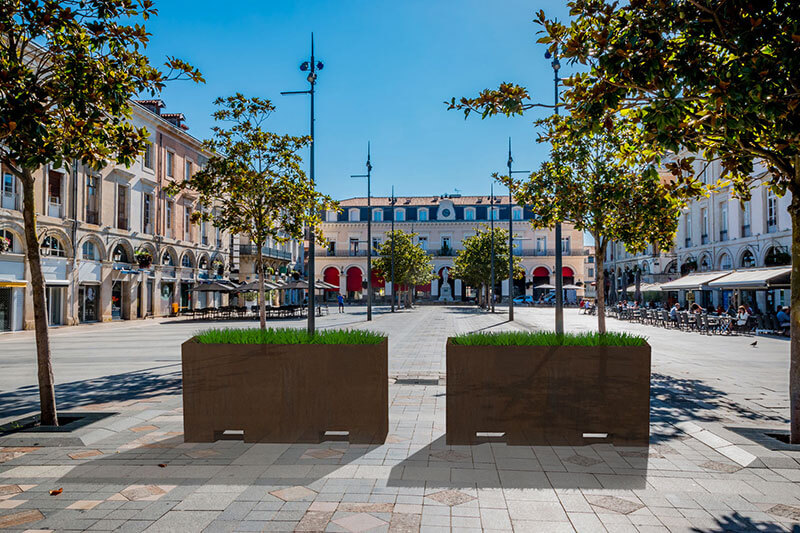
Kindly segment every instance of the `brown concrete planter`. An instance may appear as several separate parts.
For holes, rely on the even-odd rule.
[[[484,442],[489,437],[504,433],[505,443],[520,445],[580,445],[610,441],[616,445],[647,446],[649,438],[649,398],[651,349],[649,345],[636,347],[532,346],[465,346],[451,344],[449,339],[447,346],[446,417],[446,441],[448,445],[466,445]]]
[[[325,432],[349,432],[349,443],[384,443],[388,430],[388,341],[370,345],[341,345],[297,344],[291,345],[201,344],[191,339],[182,345],[184,428],[185,442],[212,442],[221,438],[226,430],[243,431],[244,442],[295,442],[318,443],[326,439]]]

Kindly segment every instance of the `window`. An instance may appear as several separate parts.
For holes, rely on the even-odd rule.
[[[451,242],[451,236],[441,236],[441,255],[448,255],[452,253]]]
[[[516,256],[522,255],[523,252],[522,247],[523,245],[522,240],[517,237],[517,238],[512,239],[512,251],[513,255],[518,255]]]
[[[563,237],[561,240],[561,246],[562,254],[565,255],[570,255],[571,250],[570,245],[570,237]]]
[[[595,259],[594,256],[590,255],[589,257],[588,255],[588,263],[593,264]]]
[[[173,152],[167,150],[166,155],[166,176],[174,178],[174,160],[175,156]]]
[[[98,176],[88,175],[86,183],[86,222],[90,224],[99,224],[99,180]]]
[[[732,264],[731,257],[730,255],[726,253],[721,257],[720,262],[720,269],[723,270],[728,270],[732,269]]]
[[[728,241],[728,201],[724,201],[719,204],[719,211],[720,215],[719,219],[720,229],[720,241]]]
[[[48,192],[48,216],[60,218],[62,215],[62,184],[64,176],[61,172],[51,170],[49,171]]]
[[[349,244],[350,254],[351,256],[355,256],[359,255],[359,239],[356,237],[351,237],[349,240]]]
[[[184,179],[188,182],[191,178],[193,173],[193,165],[191,161],[187,159],[186,158],[185,163]]]
[[[750,268],[755,266],[755,259],[753,254],[747,249],[742,255],[741,262],[741,267],[746,268]]]
[[[360,221],[360,210],[356,208],[354,208],[349,210],[348,215],[348,220],[352,222]]]
[[[514,207],[512,211],[513,220],[523,220],[523,208],[519,207]]]
[[[2,229],[0,232],[0,238],[6,239],[8,243],[8,251],[11,253],[18,253],[15,244],[15,237],[13,233],[8,230]]]
[[[707,208],[701,208],[701,221],[702,225],[701,240],[701,244],[708,244],[709,240],[709,236],[708,233],[709,227],[708,212]]]
[[[172,238],[173,219],[174,207],[174,202],[167,200],[165,208],[165,219],[166,237]]]
[[[174,260],[172,256],[169,251],[165,251],[162,257],[162,265],[169,266],[175,266],[174,264]]]
[[[187,253],[183,255],[181,262],[181,266],[185,268],[191,268],[193,267],[191,258],[188,253]]]
[[[379,250],[381,246],[381,238],[379,237],[373,237],[372,240],[372,247],[373,253]]]
[[[152,143],[147,142],[145,148],[143,159],[143,163],[145,168],[152,170],[153,168],[152,156],[153,154],[153,147]]]
[[[776,232],[778,228],[777,221],[777,198],[773,190],[768,189],[767,194],[767,232],[772,233]]]
[[[685,247],[692,247],[692,241],[691,237],[692,231],[692,218],[690,210],[685,216]]]
[[[90,260],[94,261],[98,260],[97,249],[93,242],[89,241],[85,241],[82,246],[82,258],[85,260]]]
[[[152,221],[153,195],[146,193],[143,196],[142,226],[143,233],[153,234]]]
[[[329,240],[327,250],[328,252],[328,256],[335,256],[336,254],[336,242],[334,241],[330,241]]]
[[[419,208],[417,213],[417,217],[419,221],[427,221],[429,220],[428,215],[429,213],[427,208]]]
[[[490,209],[489,207],[489,212],[488,216],[489,220],[499,220],[499,208],[495,207],[491,207]]]
[[[207,224],[207,222],[204,217],[199,220],[201,221],[201,225],[200,229],[201,233],[201,241],[203,245],[207,245],[208,243]]]
[[[418,243],[421,249],[425,251],[429,250],[428,249],[428,237],[426,236],[419,236],[418,239]]]
[[[376,222],[380,222],[383,221],[383,210],[379,208],[378,209],[374,209],[372,213],[372,221]]]
[[[326,211],[326,221],[329,222],[336,222],[338,217],[336,216],[339,214],[335,211],[329,210],[331,211]]]
[[[470,221],[475,220],[475,208],[466,208],[464,212],[464,219]]]
[[[535,254],[537,255],[546,255],[546,237],[536,237]]]
[[[594,277],[594,268],[589,268],[588,267],[587,272],[588,277]]]
[[[742,206],[742,220],[741,237],[747,237],[751,236],[751,202],[747,200]]]
[[[19,210],[20,206],[17,181],[15,177],[9,173],[3,174],[2,197],[0,204],[1,208]]]
[[[66,257],[66,253],[61,243],[56,237],[52,236],[48,236],[43,239],[40,249],[40,253],[44,256]]]
[[[123,185],[117,185],[117,228],[125,230],[129,229],[128,220],[128,187]]]
[[[191,205],[184,205],[184,240],[191,241]]]
[[[403,209],[397,209],[395,212],[395,221],[405,221],[405,210]]]

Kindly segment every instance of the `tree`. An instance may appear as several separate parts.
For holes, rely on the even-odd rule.
[[[478,287],[485,295],[484,302],[489,302],[489,289],[491,285],[492,237],[492,231],[487,225],[483,224],[478,227],[475,235],[466,238],[462,241],[463,247],[456,255],[452,272],[452,276],[461,280],[469,286]],[[495,278],[500,280],[509,278],[509,254],[508,231],[501,228],[494,228],[494,266]],[[519,265],[520,261],[519,257],[514,257],[514,279],[524,279],[525,273]]]
[[[121,20],[147,19],[157,13],[149,0],[95,0],[91,2],[22,0],[9,0],[0,6],[0,160],[22,183],[26,253],[31,273],[41,414],[41,424],[58,425],[45,305],[45,287],[41,269],[38,237],[36,227],[35,172],[46,165],[73,167],[80,163],[99,170],[110,163],[130,165],[145,148],[146,132],[131,125],[131,98],[142,92],[158,93],[169,79],[203,80],[199,72],[181,60],[168,58],[163,72],[151,65],[144,52],[149,35],[142,25]]]
[[[190,188],[198,193],[200,205],[206,208],[203,213],[195,213],[195,217],[205,217],[220,229],[236,234],[247,234],[258,251],[259,259],[256,263],[259,279],[259,311],[261,328],[266,329],[265,292],[265,270],[259,254],[269,238],[281,242],[303,238],[305,229],[310,226],[316,229],[320,243],[324,242],[320,229],[319,212],[336,207],[330,198],[316,191],[315,185],[299,166],[302,160],[298,152],[310,142],[310,138],[276,134],[263,130],[263,125],[275,108],[269,100],[253,97],[249,98],[237,92],[234,96],[215,99],[218,110],[213,113],[214,120],[227,126],[214,126],[212,139],[205,141],[206,148],[214,153],[203,169],[193,175],[190,180],[175,184],[173,189]]]
[[[373,259],[373,268],[379,280],[391,280],[392,264],[392,258],[394,254],[394,283],[391,291],[397,291],[396,287],[404,285],[410,287],[425,284],[435,279],[431,257],[419,244],[414,242],[415,233],[407,233],[401,230],[387,232],[387,240],[382,243],[378,251],[379,256]],[[407,295],[407,306],[411,306],[411,289]]]
[[[800,443],[800,76],[800,3],[789,0],[725,0],[680,0],[672,2],[633,1],[623,5],[603,0],[576,0],[569,3],[574,20],[568,25],[548,20],[541,11],[536,17],[546,33],[540,40],[554,50],[557,46],[568,60],[586,65],[589,70],[570,79],[571,89],[565,94],[571,114],[595,119],[610,111],[623,112],[641,124],[648,138],[679,154],[678,161],[668,166],[678,180],[693,180],[692,154],[699,154],[707,161],[720,160],[724,176],[741,199],[749,198],[754,161],[763,162],[768,167],[767,185],[778,195],[791,192],[792,244],[790,378],[791,443]]]
[[[648,151],[643,149],[639,129],[628,121],[611,117],[592,133],[581,133],[588,130],[579,126],[573,117],[554,117],[538,122],[548,130],[539,140],[552,143],[551,157],[526,179],[516,180],[503,175],[497,177],[513,190],[515,201],[531,207],[536,216],[530,221],[533,228],[548,228],[559,222],[569,222],[578,230],[590,233],[595,241],[595,259],[598,331],[606,333],[604,259],[608,244],[613,241],[622,242],[631,253],[642,252],[650,244],[670,248],[677,229],[678,216],[684,204],[661,179]]]

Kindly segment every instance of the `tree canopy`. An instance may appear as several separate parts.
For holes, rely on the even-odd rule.
[[[463,283],[473,287],[483,287],[488,288],[491,284],[492,238],[492,229],[488,226],[483,224],[478,227],[475,235],[463,239],[463,246],[454,259],[454,267],[451,274],[454,278],[461,279]],[[495,227],[494,232],[494,269],[496,281],[509,279],[509,254],[508,231],[502,228]],[[524,271],[519,267],[520,257],[514,256],[514,278],[524,278]]]
[[[392,263],[392,254],[394,253],[394,276],[396,286],[405,285],[411,287],[428,283],[434,279],[432,258],[418,243],[414,243],[415,233],[408,233],[401,230],[387,233],[386,241],[382,243],[377,252],[379,256],[373,259],[373,268],[378,278],[384,280],[391,281]],[[394,241],[394,252],[391,250]]]

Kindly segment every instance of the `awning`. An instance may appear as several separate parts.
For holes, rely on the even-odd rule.
[[[26,287],[28,282],[25,280],[6,280],[0,279],[0,288],[22,288]]]
[[[729,271],[715,271],[711,272],[698,272],[692,273],[675,280],[661,284],[661,291],[692,290],[699,290],[713,281],[729,274]]]
[[[640,292],[662,292],[661,284],[655,283],[640,283]],[[635,285],[634,288],[635,291]]]
[[[69,280],[63,279],[45,279],[45,284],[47,285],[58,286],[67,286],[70,284]]]
[[[761,290],[773,288],[789,288],[791,275],[791,267],[777,267],[773,268],[747,269],[734,271],[725,276],[714,281],[708,284],[711,288]]]

